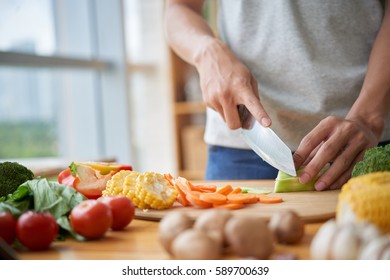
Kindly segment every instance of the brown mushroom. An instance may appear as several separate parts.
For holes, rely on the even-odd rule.
[[[181,212],[172,212],[162,218],[159,224],[159,238],[160,242],[166,251],[170,254],[172,254],[171,245],[173,240],[182,232],[187,229],[191,228],[193,225],[193,220],[187,215]]]
[[[225,228],[225,236],[233,252],[239,256],[245,258],[268,259],[273,251],[273,236],[266,223],[264,220],[258,217],[250,216],[238,217],[240,216],[234,216],[227,221]]]
[[[173,255],[176,259],[187,260],[213,260],[221,258],[221,249],[220,243],[217,242],[212,238],[205,232],[198,229],[187,229],[178,235],[173,241],[171,246]]]
[[[295,244],[299,242],[304,235],[304,222],[295,211],[289,209],[285,209],[274,213],[271,217],[269,223],[269,227],[271,231],[274,235],[277,241],[282,244]]]
[[[194,224],[194,228],[199,229],[205,232],[217,242],[223,245],[227,244],[224,238],[224,230],[226,222],[231,218],[232,214],[229,210],[223,209],[209,209],[200,215],[196,220]]]

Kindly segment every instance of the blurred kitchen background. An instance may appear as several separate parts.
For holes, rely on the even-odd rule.
[[[83,160],[110,160],[130,164],[138,171],[168,172],[176,176],[182,176],[192,179],[202,179],[207,156],[203,135],[205,118],[205,107],[202,101],[196,71],[171,52],[165,40],[163,24],[164,0],[0,0],[0,161],[13,160],[21,162],[43,175],[56,173],[72,161]],[[215,27],[216,0],[210,0],[205,3],[204,16]]]

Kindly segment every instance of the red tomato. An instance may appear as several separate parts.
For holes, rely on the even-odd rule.
[[[10,212],[6,211],[0,213],[0,238],[4,238],[3,239],[6,243],[11,244],[13,243],[16,237],[16,226],[17,220]]]
[[[26,247],[31,250],[44,250],[50,247],[51,244],[54,240],[59,232],[59,228],[53,215],[47,212],[41,212],[27,211],[21,215],[17,221],[16,231],[17,239]]]
[[[112,214],[110,208],[105,204],[96,200],[89,199],[82,202],[73,208],[71,212],[69,217],[71,225],[75,232],[88,239],[97,239],[103,237],[107,230],[111,227],[112,221]]]
[[[97,200],[100,201],[108,206],[112,212],[113,220],[111,227],[112,230],[122,230],[133,220],[135,211],[135,207],[131,200],[124,196],[114,196],[112,197],[102,197]]]

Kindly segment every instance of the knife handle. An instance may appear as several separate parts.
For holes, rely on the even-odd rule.
[[[241,124],[241,127],[244,129],[250,129],[253,127],[254,123],[256,120],[246,107],[245,105],[241,104],[240,103],[237,107]]]

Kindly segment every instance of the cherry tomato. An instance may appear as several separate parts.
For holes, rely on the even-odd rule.
[[[21,244],[28,248],[30,250],[44,250],[50,247],[51,244],[54,240],[59,232],[59,228],[53,215],[47,212],[41,212],[27,211],[21,215],[17,221],[16,230],[16,235]]]
[[[113,220],[111,227],[111,229],[115,231],[124,229],[129,223],[133,220],[135,211],[135,207],[132,201],[128,198],[124,196],[114,196],[110,197],[102,197],[97,200],[100,201],[108,206],[112,212]]]
[[[16,226],[17,220],[10,212],[6,211],[0,213],[0,238],[3,238],[4,241],[9,244],[12,244],[16,238]]]
[[[71,225],[74,231],[82,236],[88,239],[97,239],[103,237],[108,229],[111,227],[112,221],[112,214],[110,208],[105,204],[96,200],[91,199],[83,201],[72,209],[69,217]]]

